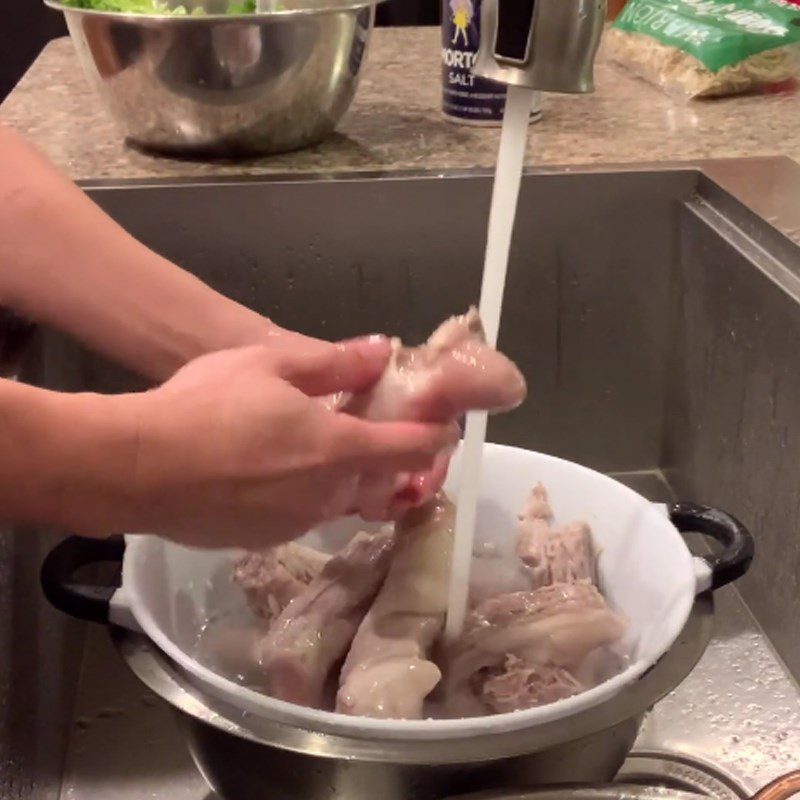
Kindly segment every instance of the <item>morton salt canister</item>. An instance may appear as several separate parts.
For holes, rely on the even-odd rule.
[[[443,114],[450,121],[471,125],[497,126],[501,124],[505,107],[506,85],[473,75],[472,70],[480,42],[480,0],[443,0],[442,13],[442,56]],[[541,117],[541,95],[536,93],[530,121],[538,121]]]

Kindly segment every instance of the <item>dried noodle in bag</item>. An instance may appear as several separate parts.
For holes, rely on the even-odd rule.
[[[766,89],[796,79],[800,71],[800,7],[785,0],[630,0],[607,33],[606,45],[612,58],[668,91],[681,93],[689,97],[716,97]]]

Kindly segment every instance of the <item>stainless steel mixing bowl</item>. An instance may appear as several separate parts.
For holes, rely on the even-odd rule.
[[[317,143],[333,131],[354,97],[374,19],[374,0],[296,0],[291,7],[272,12],[235,16],[216,14],[220,0],[189,0],[182,5],[206,11],[200,16],[140,15],[71,8],[53,0],[44,0],[48,6],[62,11],[84,70],[129,141],[139,146],[173,154],[227,156],[281,153]]]

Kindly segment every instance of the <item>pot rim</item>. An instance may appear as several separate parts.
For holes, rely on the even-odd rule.
[[[110,627],[112,642],[129,668],[146,686],[180,713],[225,732],[263,745],[324,758],[407,764],[454,764],[491,761],[543,750],[611,728],[628,719],[639,717],[683,681],[701,658],[711,638],[714,606],[713,595],[707,592],[697,597],[688,620],[676,642],[654,667],[636,682],[612,698],[575,714],[546,723],[504,732],[466,735],[451,734],[436,740],[384,738],[374,731],[364,731],[362,735],[331,734],[262,718],[225,704],[201,691],[177,665],[146,636],[115,626]]]

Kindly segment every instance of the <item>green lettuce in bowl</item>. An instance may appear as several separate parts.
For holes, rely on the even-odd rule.
[[[62,4],[66,6],[91,10],[137,14],[150,14],[180,16],[201,16],[205,14],[204,10],[198,7],[191,11],[183,6],[171,7],[159,0],[61,0]],[[223,13],[234,15],[252,14],[256,12],[256,0],[229,0]]]

